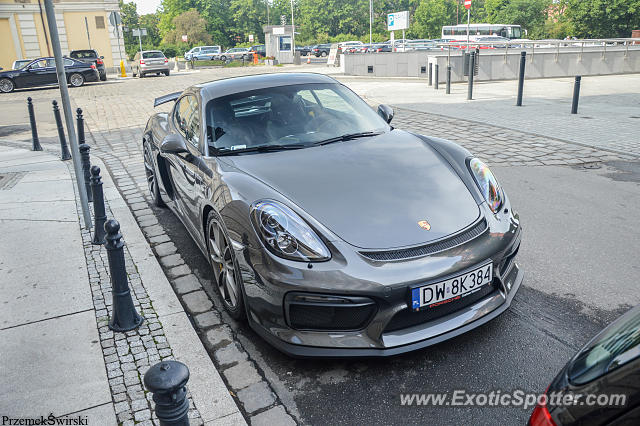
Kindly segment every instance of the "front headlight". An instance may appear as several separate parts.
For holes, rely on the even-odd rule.
[[[504,200],[504,195],[502,189],[497,180],[486,164],[476,158],[472,158],[469,163],[469,167],[474,178],[483,196],[494,213],[498,212],[502,205]]]
[[[253,224],[262,241],[269,250],[277,256],[296,261],[322,261],[330,259],[330,253],[322,241],[298,215],[286,206],[278,202],[270,200],[262,200],[253,204],[251,210],[251,216]]]

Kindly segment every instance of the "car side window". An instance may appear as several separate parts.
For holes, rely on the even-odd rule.
[[[47,61],[48,60],[44,59],[32,63],[29,67],[31,69],[35,69],[46,68],[47,64]]]
[[[189,143],[197,149],[199,149],[200,126],[199,107],[196,97],[192,95],[186,95],[180,99],[175,107],[174,119],[176,127]]]

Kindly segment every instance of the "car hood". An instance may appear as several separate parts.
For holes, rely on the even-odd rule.
[[[447,236],[473,223],[480,215],[479,207],[457,174],[443,158],[419,137],[403,131],[394,130],[378,136],[298,150],[224,157],[225,161],[273,188],[312,216],[346,242],[360,248],[377,249],[410,246],[429,242]],[[419,227],[418,221],[428,221],[430,230]]]

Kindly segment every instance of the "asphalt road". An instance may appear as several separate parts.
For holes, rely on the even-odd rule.
[[[388,359],[336,360],[294,360],[273,349],[244,324],[238,325],[238,336],[245,348],[259,365],[289,411],[305,424],[423,424],[435,419],[440,424],[525,424],[532,410],[513,407],[409,407],[400,405],[400,393],[450,393],[460,389],[475,393],[499,390],[503,393],[520,389],[529,392],[541,392],[570,357],[600,329],[639,300],[634,277],[639,272],[635,256],[640,252],[636,215],[640,208],[640,163],[618,162],[605,164],[593,169],[577,167],[495,167],[496,172],[521,216],[525,231],[518,261],[526,273],[524,283],[509,310],[499,318],[473,331],[433,347]],[[159,218],[187,263],[201,277],[208,277],[208,265],[177,219],[167,210],[159,213]]]

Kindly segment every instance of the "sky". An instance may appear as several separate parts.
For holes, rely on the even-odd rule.
[[[161,2],[161,0],[133,0],[127,1],[125,0],[125,3],[129,3],[134,2],[137,6],[137,11],[139,15],[149,14],[150,13],[154,13]]]

